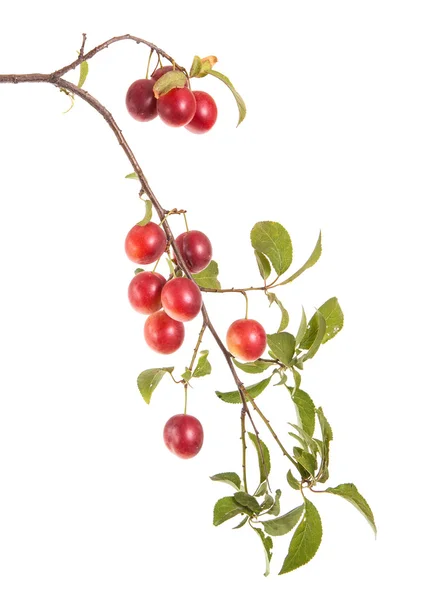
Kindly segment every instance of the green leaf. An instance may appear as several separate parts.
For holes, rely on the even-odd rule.
[[[305,361],[313,357],[317,352],[320,347],[325,335],[326,329],[326,323],[324,317],[318,310],[316,314],[317,323],[317,327],[316,334],[314,338],[313,342],[308,351],[305,355],[302,360]]]
[[[254,250],[254,252],[259,270],[260,274],[264,281],[266,281],[267,280],[271,273],[271,266],[269,261],[265,255],[258,251]]]
[[[208,358],[209,350],[202,350],[200,354],[197,365],[193,372],[192,376],[195,378],[205,376],[210,374],[212,370],[211,364],[209,363]]]
[[[192,276],[195,282],[201,287],[213,289],[220,289],[221,285],[217,278],[219,274],[219,271],[217,262],[212,260],[206,268],[202,271],[196,274],[193,274]]]
[[[280,512],[280,498],[282,493],[280,489],[277,489],[275,493],[275,498],[273,506],[270,509],[267,513],[268,514],[272,514],[276,516],[278,516]]]
[[[274,504],[275,500],[270,494],[266,494],[264,499],[262,503],[261,504],[260,509],[262,512],[272,508]]]
[[[287,311],[278,297],[274,293],[268,292],[267,296],[269,300],[269,307],[275,302],[281,311],[281,321],[277,331],[278,333],[284,330],[288,326],[289,320],[289,315]]]
[[[187,77],[181,70],[176,69],[166,73],[161,77],[156,82],[153,87],[154,96],[157,98],[168,93],[170,91],[175,88],[184,88],[187,84]]]
[[[175,367],[170,367],[168,368],[154,368],[146,370],[140,373],[138,377],[137,382],[138,388],[143,398],[147,404],[149,404],[153,393],[155,389],[158,385],[163,377],[167,372],[172,373]]]
[[[144,272],[144,269],[140,268],[136,268],[134,271],[135,276],[136,275],[142,272]]]
[[[210,477],[211,481],[217,481],[224,482],[230,485],[239,491],[241,486],[241,481],[239,475],[233,472],[227,472],[223,473],[220,473]]]
[[[306,471],[312,475],[314,475],[317,467],[317,463],[316,459],[314,455],[300,448],[296,447],[294,449],[294,455],[297,461],[302,467],[306,469]]]
[[[254,514],[258,514],[261,510],[260,506],[258,502],[254,497],[247,493],[242,491],[239,491],[234,494],[234,498],[236,502],[248,509]]]
[[[321,232],[320,232],[316,245],[310,256],[303,266],[297,271],[283,282],[282,282],[281,286],[291,282],[301,275],[305,271],[315,265],[321,255],[322,250],[321,237]]]
[[[273,542],[271,538],[263,533],[263,531],[256,527],[252,527],[253,529],[258,535],[262,541],[265,554],[266,564],[266,568],[264,576],[268,576],[270,573],[270,562],[273,554],[272,550],[273,546]]]
[[[269,384],[271,380],[272,376],[271,376],[257,383],[252,385],[245,388],[249,396],[254,399],[262,393],[266,389]],[[242,402],[239,391],[238,390],[234,391],[225,393],[217,391],[215,392],[218,397],[224,401],[228,403],[232,403],[237,404]]]
[[[143,219],[139,222],[136,224],[140,226],[144,226],[151,221],[152,215],[152,202],[149,200],[145,200],[145,215]]]
[[[334,488],[327,488],[325,492],[340,496],[345,499],[358,509],[361,514],[366,518],[374,532],[376,538],[377,530],[372,510],[369,505],[362,495],[358,491],[355,485],[351,483],[341,484]]]
[[[289,484],[292,488],[296,490],[300,490],[300,485],[299,481],[295,478],[290,469],[287,474],[287,480]]]
[[[326,301],[317,311],[310,321],[303,339],[300,344],[301,349],[309,349],[313,344],[318,332],[318,312],[323,316],[326,323],[326,328],[322,343],[325,343],[337,335],[338,332],[342,329],[344,321],[344,316],[336,296]]]
[[[193,62],[190,71],[190,77],[196,77],[200,73],[202,66],[202,62],[200,57],[198,56],[194,56]]]
[[[247,373],[254,374],[259,374],[263,372],[273,365],[269,362],[266,362],[259,359],[253,362],[242,363],[233,358],[233,362],[238,368]]]
[[[254,433],[248,432],[248,435],[255,447],[257,452],[259,465],[260,477],[260,483],[267,481],[270,471],[271,467],[269,450],[264,442],[263,442],[259,436],[259,444],[256,436]],[[261,446],[261,452],[259,451]]]
[[[301,319],[296,337],[296,343],[297,347],[299,347],[306,332],[307,326],[307,320],[305,312],[302,306],[302,314]]]
[[[175,266],[171,259],[167,256],[166,255],[166,260],[169,268],[170,274],[173,276],[175,276]]]
[[[287,381],[287,376],[285,372],[285,370],[279,369],[278,368],[275,372],[280,376],[280,381],[276,384],[274,384],[274,387],[282,385],[285,385]]]
[[[302,428],[309,436],[313,436],[315,425],[315,405],[311,398],[305,391],[298,389],[294,392],[293,388],[289,387],[292,399],[296,406],[299,423]]]
[[[291,263],[293,254],[291,239],[287,231],[280,223],[269,221],[264,221],[256,223],[251,231],[251,242],[254,250],[262,253],[267,256],[276,272],[279,276],[287,270]]]
[[[138,177],[136,173],[134,172],[131,173],[125,176],[126,179],[129,179],[138,180]]]
[[[318,418],[323,439],[324,442],[327,441],[329,442],[333,440],[333,434],[332,429],[325,416],[321,407],[315,410]]]
[[[233,529],[237,529],[241,528],[248,522],[249,518],[248,514],[238,525],[232,528]]]
[[[292,368],[291,370],[292,370],[294,381],[293,395],[294,395],[299,388],[300,388],[301,382],[301,375],[296,369]]]
[[[288,432],[288,434],[301,444],[304,450],[308,450],[308,446],[304,439],[298,435],[292,432]]]
[[[329,457],[330,443],[333,439],[332,429],[325,416],[321,407],[316,410],[316,412],[320,426],[322,437],[323,438],[321,442],[315,439],[320,451],[321,459],[322,457],[318,478],[321,483],[324,483],[329,477]]]
[[[262,522],[265,530],[269,535],[276,536],[280,536],[284,535],[288,533],[295,527],[299,520],[303,512],[304,506],[303,504],[298,507],[281,516],[274,519],[269,520]]]
[[[318,512],[314,505],[307,499],[305,499],[305,513],[291,540],[287,557],[285,559],[279,574],[284,574],[292,571],[308,563],[315,555],[320,545],[322,538],[322,526],[320,517]]]
[[[214,525],[217,526],[234,517],[245,512],[248,513],[247,509],[237,503],[233,497],[229,496],[228,497],[224,497],[217,501],[214,507],[213,522]]]
[[[231,82],[226,76],[212,69],[207,72],[211,75],[222,81],[230,90],[232,92],[237,104],[239,112],[239,119],[237,125],[238,127],[242,121],[243,121],[246,115],[246,106],[244,100],[236,90]]]
[[[189,368],[186,368],[185,372],[181,375],[182,379],[183,379],[187,382],[189,382],[193,375],[192,374]]]
[[[84,84],[88,74],[89,68],[88,62],[87,61],[83,61],[80,65],[80,73],[79,80],[77,86],[78,88],[82,88]]]
[[[256,492],[255,491],[254,496],[258,497],[263,495],[266,493],[267,493],[268,486],[267,485],[267,481],[264,481],[259,484],[259,485]]]
[[[299,426],[292,423],[288,424],[293,427],[300,435],[300,436],[304,442],[308,447],[312,454],[316,457],[319,449],[318,445],[312,437],[303,429]]]
[[[295,352],[295,340],[294,336],[286,332],[271,334],[267,335],[267,342],[269,347],[273,353],[283,364],[288,366],[291,362]]]

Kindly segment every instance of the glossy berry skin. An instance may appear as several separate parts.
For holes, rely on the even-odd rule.
[[[174,66],[171,65],[167,66],[161,67],[155,70],[151,77],[154,81],[158,81],[164,74],[173,70],[173,67]]]
[[[214,125],[217,119],[217,113],[218,113],[216,104],[212,96],[202,91],[195,91],[194,96],[196,100],[196,109],[195,114],[191,121],[186,125],[186,129],[191,132],[197,134],[203,134],[210,130]]]
[[[131,229],[127,235],[125,242],[125,250],[128,257],[131,261],[140,264],[149,264],[154,262],[159,259],[165,250],[167,242],[165,232],[160,226],[152,222],[150,222],[143,226],[136,225]]]
[[[128,290],[128,296],[131,306],[138,312],[144,314],[151,314],[161,309],[161,292],[166,280],[161,274],[147,271],[139,273],[131,280]]]
[[[192,230],[181,234],[175,239],[179,251],[187,266],[191,273],[199,273],[208,266],[212,258],[212,246],[208,237],[202,232],[196,230]]]
[[[196,101],[194,95],[191,90],[186,87],[182,88],[174,88],[167,93],[160,96],[158,100],[157,107],[158,113],[162,121],[168,125],[174,127],[180,127],[188,124],[194,116],[196,109]]]
[[[250,319],[239,319],[231,324],[227,332],[227,346],[230,352],[236,357],[245,361],[254,361],[261,357],[264,352],[266,347],[267,339],[265,331],[261,324],[254,320]]]
[[[184,324],[170,318],[162,309],[148,316],[144,326],[144,337],[146,342],[151,349],[162,354],[171,354],[180,348],[184,340],[185,334]]]
[[[165,444],[171,452],[180,458],[184,459],[188,459],[196,456],[202,447],[204,436],[202,425],[198,419],[190,415],[184,414],[179,414],[170,418],[165,425],[163,435]]]
[[[153,120],[157,115],[157,101],[153,93],[154,79],[140,79],[131,84],[126,95],[126,106],[129,113],[132,117],[138,121],[145,122]]]
[[[177,321],[184,322],[190,321],[196,317],[200,311],[202,303],[202,296],[199,288],[195,282],[186,278],[177,277],[170,280],[164,285],[161,295],[161,302],[164,310],[171,318]]]

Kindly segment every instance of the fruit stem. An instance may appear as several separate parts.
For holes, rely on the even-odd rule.
[[[147,64],[146,75],[146,79],[148,79],[150,66],[151,60],[154,50],[152,47],[149,54],[149,56]]]
[[[203,338],[203,336],[207,326],[206,322],[203,322],[194,351],[192,357],[189,368],[190,371],[192,371],[197,355],[200,346]]]
[[[187,409],[188,391],[188,385],[189,384],[185,383],[184,388],[184,415],[188,414],[187,413]]]
[[[248,313],[249,305],[247,293],[244,290],[242,293],[245,298],[246,307],[245,310],[245,319],[248,319]]]
[[[158,265],[161,259],[161,256],[156,262],[154,267],[152,271],[153,273],[155,272]]]
[[[183,214],[182,212],[185,223],[186,231],[189,232],[189,228],[187,219],[185,211]]]

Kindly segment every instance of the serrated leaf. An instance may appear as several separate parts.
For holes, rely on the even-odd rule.
[[[234,498],[236,502],[248,509],[254,514],[258,514],[261,510],[260,506],[258,502],[254,497],[247,493],[242,491],[239,491],[234,494]]]
[[[322,523],[318,512],[315,506],[307,499],[305,499],[305,510],[303,518],[296,530],[292,538],[289,548],[288,554],[285,559],[279,574],[284,574],[292,571],[308,563],[315,555],[321,543],[322,537]]]
[[[321,232],[320,233],[316,245],[310,256],[303,266],[297,271],[292,275],[285,280],[281,285],[284,285],[291,282],[301,275],[305,271],[315,265],[321,255],[322,250],[321,237]]]
[[[314,403],[310,396],[305,391],[298,389],[294,392],[294,388],[288,387],[293,401],[296,406],[299,424],[309,436],[313,436],[315,425],[315,411],[316,411]]]
[[[322,314],[317,310],[316,316],[317,330],[313,342],[308,351],[302,359],[304,361],[311,359],[317,352],[321,345],[325,335],[326,331],[326,323],[324,318]]]
[[[266,513],[268,514],[272,514],[276,516],[278,516],[280,512],[280,498],[282,493],[280,489],[277,489],[275,493],[275,498],[274,503],[270,510]]]
[[[291,263],[293,254],[291,239],[287,231],[280,223],[269,221],[257,222],[251,230],[251,242],[254,250],[262,253],[268,257],[277,275],[281,275],[287,270]]]
[[[309,473],[314,476],[317,467],[317,463],[316,459],[314,455],[301,448],[295,447],[294,450],[294,455],[297,462]]]
[[[308,448],[312,454],[316,457],[319,450],[318,444],[316,442],[313,437],[310,436],[304,429],[297,425],[292,423],[289,423],[290,427],[291,426],[298,432]]]
[[[207,73],[211,75],[222,81],[231,91],[236,101],[239,113],[239,119],[237,125],[238,127],[242,121],[243,121],[246,115],[246,106],[244,100],[236,90],[233,85],[231,81],[224,75],[217,71],[210,69]]]
[[[293,438],[300,443],[304,450],[308,450],[308,446],[304,439],[297,434],[296,434],[292,432],[288,432],[288,436],[289,435]]]
[[[296,343],[297,347],[299,347],[306,332],[307,326],[307,320],[305,312],[303,306],[302,308],[302,314],[301,319],[296,337]]]
[[[192,374],[189,368],[186,368],[185,372],[181,375],[182,379],[183,379],[187,382],[189,382],[192,377]]]
[[[144,217],[141,221],[137,223],[137,225],[142,226],[144,226],[151,221],[152,215],[152,202],[149,200],[144,200],[145,204],[145,215]]]
[[[270,454],[268,449],[266,445],[259,436],[259,444],[257,438],[257,437],[254,433],[248,432],[248,435],[254,445],[257,452],[258,460],[259,464],[260,478],[260,483],[267,481],[268,477],[270,473],[271,466],[270,459]]]
[[[274,384],[274,387],[282,385],[285,385],[287,381],[287,374],[282,369],[278,369],[275,371],[280,377],[280,381],[276,384]]]
[[[211,374],[212,369],[211,365],[208,360],[208,356],[209,352],[208,350],[202,350],[200,354],[197,365],[193,372],[192,376],[195,378],[202,377]]]
[[[153,88],[154,95],[157,99],[161,96],[166,94],[170,91],[175,88],[184,88],[187,84],[187,77],[181,70],[175,69],[167,72],[158,79],[154,85]]]
[[[153,393],[163,377],[167,372],[172,373],[175,367],[170,367],[168,368],[155,368],[146,370],[140,373],[138,377],[137,382],[138,388],[143,398],[147,404],[149,404]]]
[[[291,531],[295,527],[299,520],[303,512],[304,506],[303,504],[298,507],[281,516],[274,519],[269,520],[262,522],[265,530],[269,535],[276,536],[280,536],[285,535]]]
[[[80,63],[80,73],[79,80],[77,86],[77,87],[81,89],[84,84],[88,74],[89,68],[88,61],[84,61]]]
[[[263,545],[265,556],[266,564],[266,568],[264,574],[266,578],[270,573],[270,563],[273,553],[272,551],[273,547],[273,542],[271,538],[263,533],[263,531],[258,528],[253,526],[252,528],[257,534],[261,540]]]
[[[273,365],[272,363],[263,361],[259,359],[253,362],[243,363],[239,362],[234,358],[232,358],[233,362],[238,368],[247,373],[254,374],[259,374],[263,372]]]
[[[290,365],[295,352],[295,340],[294,336],[289,333],[285,332],[280,333],[272,334],[267,335],[267,342],[270,349],[276,357],[278,359],[285,365]]]
[[[277,332],[278,333],[282,332],[288,325],[289,321],[289,316],[288,312],[285,308],[282,303],[279,299],[274,293],[268,292],[267,296],[269,300],[269,304],[270,306],[275,302],[281,311],[281,321],[279,326]]]
[[[216,527],[228,520],[240,514],[244,513],[248,513],[247,509],[240,505],[235,501],[234,497],[229,496],[219,499],[214,506],[213,523]]]
[[[321,462],[318,479],[323,484],[329,477],[329,461],[330,443],[333,439],[332,429],[325,416],[321,407],[316,410],[316,412],[320,426],[322,437],[322,441],[315,439],[320,451],[321,457]]]
[[[377,530],[372,510],[369,505],[362,495],[358,491],[355,485],[351,483],[341,484],[333,488],[327,488],[325,492],[340,496],[352,504],[366,519],[374,531],[376,538]]]
[[[300,490],[300,483],[294,476],[291,471],[290,469],[287,474],[287,480],[290,486],[291,487],[295,490]]]
[[[272,508],[274,504],[275,500],[270,494],[266,494],[264,499],[262,503],[261,504],[260,508],[262,512]]]
[[[309,322],[305,335],[300,344],[301,349],[309,349],[313,344],[318,332],[318,312],[323,316],[326,323],[326,328],[322,343],[325,343],[337,335],[338,332],[342,329],[344,321],[344,316],[336,296],[326,301],[318,310]]]
[[[224,473],[220,473],[210,477],[211,481],[217,481],[224,482],[230,485],[239,492],[241,485],[241,481],[239,475],[233,472],[226,472]]]
[[[254,252],[259,270],[260,274],[264,281],[266,281],[269,277],[271,273],[271,266],[269,261],[265,255],[258,251],[254,250]]]
[[[126,179],[138,180],[139,179],[136,173],[134,172],[131,173],[125,176]]]
[[[193,62],[190,71],[190,77],[196,77],[200,73],[202,66],[202,62],[200,57],[196,55],[197,56],[194,56]]]
[[[201,287],[213,289],[220,289],[221,285],[217,278],[219,273],[218,265],[216,261],[212,260],[206,268],[202,271],[196,274],[193,274],[192,276],[195,282]]]
[[[323,412],[323,410],[320,406],[316,411],[317,416],[319,421],[320,427],[324,442],[327,441],[329,442],[333,440],[333,434],[332,429]]]
[[[271,376],[257,383],[252,385],[245,388],[249,396],[254,399],[262,393],[266,389],[269,384],[271,380],[272,376]],[[240,394],[238,390],[234,391],[225,393],[217,391],[215,392],[218,397],[224,401],[228,403],[238,404],[242,402]]]

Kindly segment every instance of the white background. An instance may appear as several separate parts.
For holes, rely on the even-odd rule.
[[[123,252],[124,235],[143,214],[136,183],[123,178],[131,169],[105,121],[81,101],[65,116],[68,99],[49,85],[0,85],[0,254],[1,258],[0,335],[0,597],[5,600],[70,599],[206,598],[271,595],[331,598],[423,597],[428,527],[426,512],[428,485],[428,232],[430,113],[428,3],[415,1],[308,2],[122,2],[112,7],[77,1],[67,5],[40,0],[4,6],[0,27],[0,72],[49,72],[74,60],[83,30],[88,34],[88,49],[113,35],[132,33],[156,42],[188,67],[194,54],[219,56],[219,70],[227,74],[247,101],[248,117],[237,130],[235,102],[221,82],[207,78],[196,85],[214,95],[220,109],[216,128],[205,137],[167,128],[160,121],[138,124],[127,115],[123,101],[129,83],[144,75],[147,51],[127,41],[110,48],[92,60],[86,87],[113,112],[164,207],[188,208],[190,225],[211,236],[223,286],[259,284],[248,232],[257,220],[280,220],[292,234],[297,268],[307,258],[321,227],[325,249],[318,265],[280,293],[296,330],[302,303],[308,312],[336,294],[345,312],[345,328],[336,340],[323,347],[304,373],[303,386],[325,410],[334,430],[330,484],[353,481],[372,505],[379,529],[377,543],[362,516],[340,498],[315,496],[324,523],[324,539],[317,557],[307,566],[285,577],[276,575],[287,551],[288,539],[276,539],[271,578],[265,579],[262,550],[253,532],[212,526],[212,504],[231,489],[208,480],[214,472],[240,469],[239,408],[219,402],[213,390],[232,390],[231,377],[212,340],[207,339],[214,375],[196,383],[188,409],[204,423],[204,450],[192,461],[181,461],[168,452],[161,439],[164,421],[182,409],[181,387],[164,380],[149,407],[141,400],[134,380],[143,368],[187,364],[200,323],[189,324],[183,350],[170,357],[158,356],[145,347],[142,334],[143,319],[130,309],[125,292],[134,268]],[[284,438],[294,412],[286,394],[276,387],[261,398],[261,406]],[[208,297],[208,308],[222,337],[231,321],[243,315],[243,297]],[[299,502],[284,480],[287,465],[271,444],[275,487],[282,485],[285,511]],[[277,307],[268,308],[265,299],[251,296],[251,313],[273,332],[278,320]],[[170,219],[177,234],[182,230],[181,217]]]

